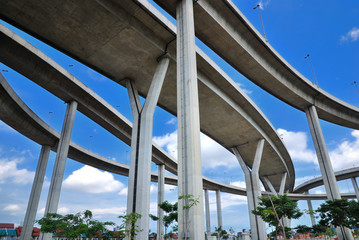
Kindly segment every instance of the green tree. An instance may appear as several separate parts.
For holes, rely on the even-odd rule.
[[[312,233],[316,236],[324,235],[326,232],[328,228],[329,227],[321,224],[316,224],[312,226]]]
[[[132,240],[140,232],[144,230],[142,228],[141,230],[137,224],[136,226],[136,222],[142,217],[142,215],[138,213],[132,212],[132,213],[125,215],[119,216],[120,219],[123,219],[123,221],[121,225],[119,227],[120,231],[122,231],[126,237],[127,237]]]
[[[324,203],[320,205],[320,206],[316,211],[319,215],[321,219],[319,222],[320,225],[327,226],[335,226],[340,228],[343,227],[352,228],[358,226],[359,218],[359,207],[358,202],[354,201],[349,201],[346,199],[336,199],[332,200],[328,200]],[[350,236],[344,236],[344,239],[346,239]]]
[[[258,207],[254,210],[252,210],[252,214],[258,215],[266,222],[271,226],[275,227],[277,233],[280,225],[282,230],[287,236],[287,232],[283,225],[282,226],[281,220],[284,218],[293,219],[297,219],[304,214],[299,210],[297,203],[289,198],[286,194],[283,195],[277,195],[279,196],[272,195],[269,197],[259,197],[260,202]]]
[[[56,236],[62,236],[68,238],[76,238],[81,237],[81,234],[84,234],[88,237],[92,237],[101,236],[102,233],[108,232],[106,226],[111,226],[115,224],[112,222],[101,222],[96,220],[92,220],[92,212],[88,210],[84,211],[86,212],[81,212],[74,214],[61,215],[56,213],[49,213],[44,217],[37,221],[41,227],[41,232],[51,233],[55,233]]]
[[[297,225],[299,226],[295,227],[297,233],[299,234],[303,234],[310,233],[312,229],[311,227],[304,225]]]
[[[177,222],[178,216],[178,203],[171,204],[170,202],[166,201],[165,201],[157,205],[166,213],[163,217],[163,222],[165,229],[165,240],[167,237],[167,230],[169,226],[175,222]],[[150,215],[151,219],[155,221],[159,220],[158,219],[158,217],[151,214]],[[176,225],[172,227],[172,231],[176,231],[177,227]]]

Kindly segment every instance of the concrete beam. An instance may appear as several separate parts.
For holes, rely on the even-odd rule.
[[[354,177],[350,179],[352,180],[352,182],[355,192],[358,202],[359,200],[359,190],[357,182],[355,177]]]
[[[210,218],[210,211],[209,200],[209,196],[208,189],[204,189],[205,197],[205,206],[206,222],[206,231],[208,235],[211,231]]]
[[[78,105],[76,101],[71,101],[67,106],[66,112],[60,139],[59,141],[57,153],[51,181],[47,201],[44,216],[45,216],[49,213],[57,213],[58,206],[61,190],[64,173],[65,169],[66,161],[68,154],[69,146],[71,138],[72,130],[74,122],[76,110]],[[41,234],[40,239],[45,240],[51,239],[51,234]]]
[[[217,211],[217,221],[218,227],[223,227],[222,209],[221,200],[221,192],[220,190],[216,190],[216,195]]]
[[[307,118],[310,130],[314,144],[317,155],[317,157],[323,179],[324,184],[326,191],[329,200],[339,199],[341,198],[340,194],[328,152],[322,131],[320,125],[315,105],[310,105],[305,111]],[[349,240],[353,239],[351,232],[348,228],[341,227],[337,227],[338,236],[340,240]]]
[[[165,169],[164,165],[158,165],[158,197],[157,201],[159,205],[160,204],[164,202],[165,182],[165,178],[164,169]],[[157,240],[163,240],[164,238],[164,225],[163,220],[164,212],[158,205],[157,207],[157,215],[159,219],[158,218],[157,225]]]
[[[39,202],[40,198],[46,170],[48,160],[51,148],[50,146],[42,146],[37,167],[34,179],[30,196],[25,216],[23,227],[20,238],[20,240],[25,240],[32,239],[32,233]]]
[[[308,206],[308,210],[311,212],[313,212],[313,208],[312,203],[310,199],[308,199],[307,202]],[[316,224],[315,218],[314,215],[310,214],[310,215],[312,226]],[[309,194],[308,190],[307,192],[304,193],[308,195]]]

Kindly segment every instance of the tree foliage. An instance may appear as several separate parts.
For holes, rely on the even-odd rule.
[[[126,215],[122,215],[118,217],[123,220],[122,224],[119,227],[120,231],[124,232],[125,236],[132,240],[140,232],[144,230],[142,228],[141,230],[137,224],[136,226],[136,222],[143,216],[141,214],[134,212],[131,213]]]
[[[259,216],[266,222],[271,226],[275,227],[277,233],[280,225],[282,229],[288,234],[283,225],[282,227],[281,220],[284,218],[293,219],[297,219],[303,215],[303,214],[298,207],[297,202],[292,200],[285,194],[283,195],[277,195],[279,196],[272,195],[269,197],[259,197],[260,202],[258,204],[259,206],[254,210],[252,210],[252,213]]]
[[[88,237],[96,237],[108,232],[106,226],[111,226],[116,225],[112,222],[102,222],[92,219],[92,212],[88,210],[74,214],[61,215],[56,213],[49,213],[44,217],[37,221],[38,224],[41,225],[41,231],[48,233],[55,233],[56,236],[62,236],[68,238],[76,238],[81,237],[81,234],[84,234]]]

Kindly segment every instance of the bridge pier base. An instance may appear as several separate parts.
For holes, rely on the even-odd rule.
[[[46,145],[42,146],[37,167],[34,179],[30,196],[25,216],[24,221],[23,228],[21,233],[20,240],[27,240],[32,238],[32,233],[37,211],[40,198],[45,175],[46,169],[51,148],[50,146]]]

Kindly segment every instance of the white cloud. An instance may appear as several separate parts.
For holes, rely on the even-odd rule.
[[[264,10],[264,8],[268,6],[270,2],[270,0],[266,0],[264,1],[260,1],[258,4],[260,5],[260,9],[263,10]]]
[[[238,86],[242,89],[244,93],[248,95],[252,93],[252,91],[244,88],[244,85],[238,82],[236,82]]]
[[[341,41],[345,42],[347,41],[351,41],[353,42],[359,40],[359,28],[355,27],[353,27],[346,35],[342,36],[341,37]]]
[[[123,188],[118,194],[122,196],[127,196],[128,192],[128,188],[126,187],[127,188]]]
[[[227,193],[221,193],[221,202],[222,210],[224,210],[227,208],[234,207],[232,206],[246,205],[247,203],[247,197],[245,196],[236,195]],[[216,197],[215,196],[215,192],[211,191],[210,190],[209,201],[211,211],[216,211],[217,207]]]
[[[202,164],[204,168],[216,168],[222,166],[230,168],[239,166],[239,165],[234,155],[213,140],[205,135],[201,133],[201,144],[202,160]],[[154,136],[153,141],[155,142],[161,147],[165,149],[168,153],[175,157],[177,156],[177,131],[161,136],[155,137]]]
[[[92,213],[98,215],[103,215],[108,214],[119,215],[126,214],[126,207],[121,207],[117,208],[101,208],[91,209]]]
[[[70,211],[70,209],[66,207],[61,207],[60,209],[59,207],[57,213],[64,215],[64,214],[68,214]]]
[[[359,130],[355,130],[351,132],[352,137],[354,137],[354,141],[345,140],[341,143],[334,149],[329,152],[330,157],[332,162],[333,168],[336,171],[353,167],[354,166],[358,166],[359,162]]]
[[[318,194],[324,194],[326,193],[322,190],[315,190],[315,192],[313,193]]]
[[[236,181],[234,182],[230,182],[229,184],[237,187],[246,188],[246,183],[243,181]]]
[[[75,171],[69,176],[64,180],[63,184],[64,188],[72,190],[90,193],[96,193],[94,194],[103,193],[114,192],[123,190],[125,186],[124,184],[114,179],[113,175],[108,172],[104,172],[89,166],[85,166],[80,169]]]
[[[277,131],[283,140],[284,143],[287,148],[290,155],[294,162],[295,161],[302,162],[313,163],[317,164],[317,160],[316,155],[314,151],[308,148],[307,141],[308,143],[308,137],[306,133],[304,132],[296,132],[288,131],[284,129],[278,129]]]
[[[35,173],[27,170],[28,169],[18,169],[18,163],[22,162],[24,160],[21,156],[20,158],[13,158],[10,160],[7,158],[0,159],[0,167],[1,165],[0,172],[0,184],[4,184],[5,183],[9,180],[16,184],[25,184],[32,183],[34,176]]]
[[[19,205],[15,204],[11,204],[6,206],[3,208],[3,211],[11,211],[11,212],[15,211],[19,211],[21,209]]]
[[[166,122],[166,124],[173,125],[175,125],[177,123],[177,119],[175,118],[171,118],[170,120]]]

